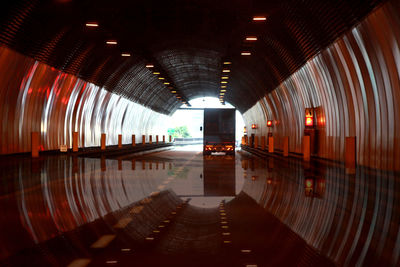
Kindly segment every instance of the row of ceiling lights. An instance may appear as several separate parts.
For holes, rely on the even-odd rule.
[[[190,106],[190,104],[184,99],[182,97],[177,91],[164,77],[160,76],[158,78],[158,79],[163,82],[163,83],[177,99],[179,101],[188,106]],[[86,22],[86,27],[92,28],[96,28],[100,25],[96,22]],[[116,45],[118,44],[117,40],[107,40],[106,43],[108,45]],[[120,54],[123,57],[129,57],[132,55],[129,53],[124,52]],[[155,68],[153,64],[146,64],[146,68],[151,69]],[[161,75],[162,74],[158,71],[151,72],[155,75]]]
[[[227,67],[232,64],[230,61],[224,61],[223,63],[224,67],[222,72],[221,81],[220,92],[219,97],[221,104],[225,105],[225,102],[224,97],[227,91],[227,88],[229,76],[230,71],[231,70]],[[266,21],[267,18],[264,16],[253,16],[253,21],[257,22],[261,22]],[[245,41],[248,42],[254,42],[258,40],[257,36],[246,36]],[[248,51],[242,51],[241,54],[243,56],[250,56],[252,52]]]

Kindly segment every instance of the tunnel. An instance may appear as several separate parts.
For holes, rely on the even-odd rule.
[[[0,166],[1,172],[0,203],[2,214],[0,221],[0,266],[247,266],[400,266],[400,0],[218,0],[146,0],[16,0],[2,2],[0,12]],[[217,98],[220,110],[236,109],[245,123],[235,130],[240,133],[232,154],[218,152],[203,156],[205,129],[201,126],[201,138],[182,138],[172,135],[171,125],[179,120],[173,114],[208,109],[195,106],[193,100]]]

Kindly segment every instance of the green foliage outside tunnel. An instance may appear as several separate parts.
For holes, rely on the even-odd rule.
[[[186,126],[181,126],[177,127],[168,129],[168,134],[172,136],[174,138],[190,138],[191,136],[188,130],[188,127]]]

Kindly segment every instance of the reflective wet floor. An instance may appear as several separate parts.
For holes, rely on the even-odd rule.
[[[235,156],[216,155],[202,156],[201,146],[185,146],[144,155],[126,154],[115,156],[100,153],[89,157],[74,157],[67,155],[48,155],[34,160],[23,155],[1,157],[2,183],[0,201],[2,213],[0,220],[0,264],[7,266],[323,266],[344,265],[395,266],[398,262],[400,246],[399,237],[399,177],[397,173],[358,168],[355,174],[347,174],[342,165],[332,162],[316,161],[306,164],[300,159],[274,156],[259,158],[244,151],[238,151]]]

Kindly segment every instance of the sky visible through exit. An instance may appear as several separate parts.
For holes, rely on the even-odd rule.
[[[203,127],[203,110],[189,110],[192,108],[234,108],[231,104],[227,103],[224,105],[221,104],[218,98],[209,97],[200,98],[194,99],[190,101],[191,107],[187,108],[185,104],[180,107],[187,110],[178,110],[172,115],[171,124],[171,128],[183,126],[187,126],[190,135],[194,138],[203,138],[203,133],[200,129],[200,127]],[[236,140],[240,140],[243,134],[244,121],[240,112],[236,110]]]

